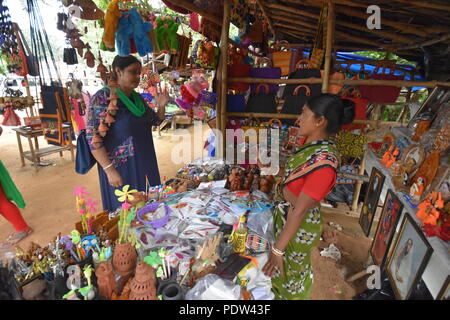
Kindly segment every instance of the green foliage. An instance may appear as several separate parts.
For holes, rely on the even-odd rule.
[[[407,60],[396,55],[397,54],[390,53],[386,54],[385,52],[363,51],[359,51],[357,52],[353,52],[354,54],[370,58],[377,60],[382,60],[386,59],[391,60],[395,60],[396,64],[417,66],[417,62]]]

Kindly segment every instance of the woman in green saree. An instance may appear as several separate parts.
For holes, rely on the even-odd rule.
[[[342,99],[333,94],[322,94],[309,100],[305,105],[296,122],[300,128],[301,134],[308,137],[305,144],[292,156],[287,160],[284,178],[277,187],[276,194],[276,208],[274,214],[274,230],[277,239],[272,248],[268,261],[262,270],[267,276],[272,277],[272,288],[276,299],[297,300],[304,300],[309,299],[313,281],[313,274],[311,264],[311,249],[315,247],[319,241],[322,233],[322,220],[320,212],[320,201],[328,194],[335,184],[337,167],[339,167],[340,157],[335,145],[329,136],[338,132],[341,126],[352,122],[355,114],[355,105],[350,100]]]

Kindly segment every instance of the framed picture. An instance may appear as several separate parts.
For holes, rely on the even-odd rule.
[[[386,261],[391,243],[395,233],[396,227],[400,217],[403,205],[393,191],[390,188],[387,193],[386,198],[372,244],[370,249],[370,253],[375,264],[379,266],[382,270]]]
[[[441,289],[436,298],[436,300],[450,300],[450,275],[448,275],[444,284]]]
[[[431,256],[433,249],[426,239],[422,231],[408,213],[405,213],[402,222],[399,234],[392,250],[387,269],[387,273],[393,290],[398,300],[404,300],[408,299],[413,289],[421,277],[424,270]]]
[[[369,236],[370,231],[375,215],[376,210],[378,205],[379,198],[384,184],[385,178],[382,172],[377,169],[378,168],[373,167],[369,181],[368,188],[365,196],[364,201],[359,219],[359,223],[363,230],[365,235]]]
[[[411,115],[411,119],[408,125],[409,128],[413,128],[418,121],[427,112],[432,118],[428,120],[433,121],[437,112],[442,104],[449,102],[450,98],[450,89],[440,86],[436,86],[428,97],[425,101],[420,107],[414,115]]]

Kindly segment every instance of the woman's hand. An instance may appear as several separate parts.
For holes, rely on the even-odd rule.
[[[284,277],[284,275],[283,256],[278,256],[271,252],[269,258],[269,259],[265,265],[262,270],[265,275],[269,277],[273,277],[278,269],[279,273],[280,272],[282,277]]]
[[[123,184],[122,178],[120,174],[114,167],[111,167],[107,169],[106,168],[105,172],[107,176],[109,184],[113,187],[115,187],[117,188],[122,186]]]
[[[158,85],[157,92],[156,101],[158,109],[164,107],[168,104],[169,100],[169,94],[167,86],[164,86],[164,88],[162,88],[159,86]]]

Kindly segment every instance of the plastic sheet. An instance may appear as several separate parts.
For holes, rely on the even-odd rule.
[[[241,287],[228,280],[225,280],[214,274],[210,274],[198,280],[196,284],[192,289],[187,292],[186,296],[186,300],[239,300],[241,295]]]
[[[324,257],[330,258],[336,261],[339,261],[341,258],[341,253],[339,249],[333,244],[330,244],[330,246],[326,248],[323,249],[320,253],[321,256]]]

